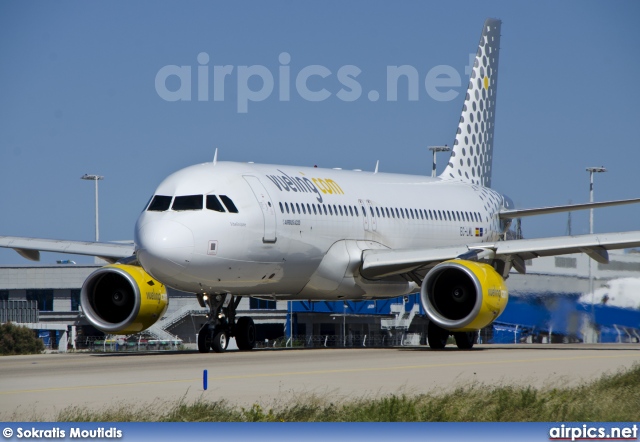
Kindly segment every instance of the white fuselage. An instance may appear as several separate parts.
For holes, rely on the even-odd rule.
[[[504,202],[500,194],[482,186],[437,178],[407,175],[245,163],[218,162],[191,166],[170,175],[158,187],[154,195],[173,198],[159,209],[143,211],[136,224],[135,233],[136,254],[145,270],[160,281],[173,288],[196,293],[230,293],[238,295],[276,296],[287,299],[362,299],[405,294],[415,290],[416,286],[399,277],[383,281],[369,281],[359,276],[361,250],[381,248],[402,249],[433,248],[497,240],[502,230],[497,215]],[[203,206],[174,211],[175,197],[203,195]],[[233,214],[221,199],[223,195],[231,199],[238,212]]]

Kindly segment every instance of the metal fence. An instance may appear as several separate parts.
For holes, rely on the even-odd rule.
[[[288,337],[282,337],[277,339],[261,341],[256,342],[256,348],[289,348],[293,347],[302,348],[366,348],[406,346],[424,344],[425,340],[424,335],[417,333],[411,333],[407,334],[399,334],[390,336],[381,334],[371,335],[353,335],[349,336],[323,335],[304,335]]]
[[[141,337],[137,337],[125,339],[118,338],[87,336],[83,336],[76,339],[76,350],[85,350],[99,352],[127,352],[150,351],[164,351],[179,350],[183,349],[183,342],[180,340],[165,340],[149,339]]]

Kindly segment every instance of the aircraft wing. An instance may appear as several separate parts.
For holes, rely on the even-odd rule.
[[[134,252],[134,243],[86,242],[22,237],[0,236],[0,247],[11,248],[25,258],[34,261],[39,261],[41,251],[94,256],[99,257],[109,262],[113,263],[120,259],[132,256]]]
[[[640,231],[623,232],[547,238],[500,241],[492,243],[478,243],[444,248],[393,250],[367,250],[363,252],[363,260],[361,272],[364,277],[374,279],[412,272],[422,273],[430,267],[443,261],[458,258],[467,258],[471,256],[494,256],[498,258],[516,257],[525,260],[543,256],[552,256],[584,252],[595,260],[604,263],[608,262],[608,255],[607,250],[628,248],[640,246]]]

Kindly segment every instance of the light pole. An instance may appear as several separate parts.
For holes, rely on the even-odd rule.
[[[104,179],[104,176],[85,174],[80,179],[87,180],[93,180],[95,183],[95,241],[98,242],[99,240],[99,226],[98,203],[98,181]]]
[[[590,289],[592,296],[592,304],[591,311],[592,321],[595,326],[595,312],[594,308],[595,302],[595,298],[593,281],[592,270],[591,268],[592,264],[592,260],[590,257],[588,261],[589,291]],[[593,203],[593,198],[594,182],[593,178],[595,173],[599,173],[606,172],[606,168],[602,167],[587,167],[585,170],[589,172],[590,178],[590,203]],[[589,233],[593,235],[593,207],[590,210],[590,224]]]
[[[446,152],[450,151],[450,147],[446,145],[442,146],[430,146],[427,148],[433,152],[432,173],[432,177],[436,177],[436,153],[439,152]]]

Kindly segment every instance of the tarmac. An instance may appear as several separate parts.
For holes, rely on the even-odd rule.
[[[472,351],[460,351],[454,348],[437,351],[422,346],[378,349],[304,349],[258,350],[247,352],[230,351],[223,354],[188,352],[126,353],[107,353],[103,354],[75,353],[0,357],[0,420],[54,420],[57,412],[69,406],[100,409],[123,403],[133,405],[171,403],[179,399],[193,400],[201,397],[213,401],[222,399],[244,406],[258,403],[265,406],[302,395],[330,396],[334,400],[402,393],[413,394],[446,392],[461,386],[475,384],[532,386],[545,388],[562,387],[596,379],[605,373],[613,373],[640,363],[640,344],[524,344],[520,345],[477,345]],[[203,390],[203,372],[206,368],[208,389]]]

